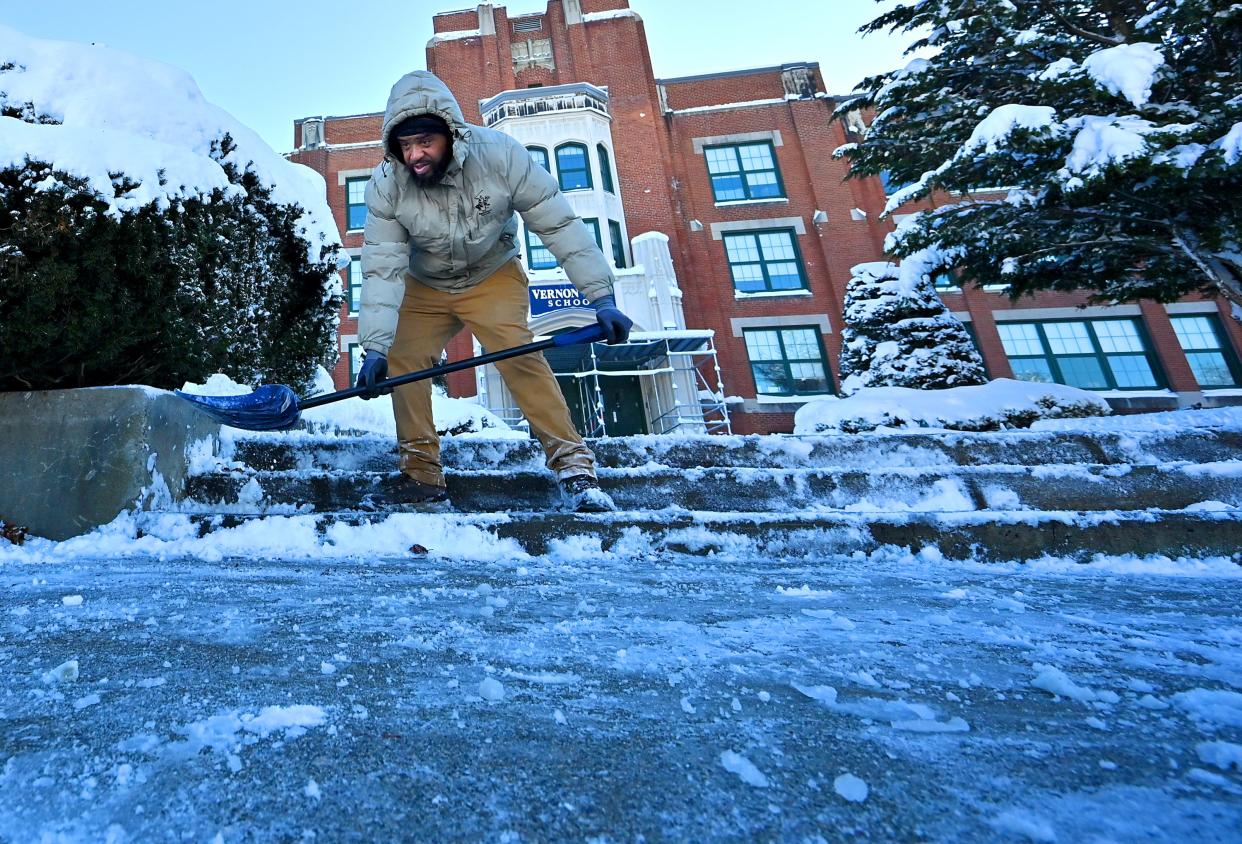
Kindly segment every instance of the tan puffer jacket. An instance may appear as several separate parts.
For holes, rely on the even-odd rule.
[[[591,234],[560,191],[556,181],[517,140],[496,130],[466,124],[456,100],[441,80],[425,70],[404,75],[391,90],[383,124],[384,160],[374,170],[366,190],[367,215],[362,256],[363,281],[359,325],[360,345],[386,354],[394,339],[407,272],[418,281],[439,291],[460,292],[478,284],[518,254],[516,211],[547,246],[583,296],[591,302],[613,292],[614,274]],[[435,114],[447,121],[453,133],[452,160],[441,183],[429,188],[420,188],[390,146],[390,131],[406,117]]]

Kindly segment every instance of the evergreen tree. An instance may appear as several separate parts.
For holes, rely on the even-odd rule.
[[[1101,302],[1151,298],[1166,302],[1197,290],[1227,296],[1242,320],[1242,21],[1242,4],[1219,0],[1033,0],[1029,1],[915,0],[877,16],[863,31],[927,32],[910,49],[932,48],[935,55],[861,83],[859,96],[838,108],[839,119],[861,108],[877,114],[863,139],[840,149],[856,176],[886,174],[892,183],[907,186],[891,196],[888,212],[932,194],[952,202],[908,219],[888,241],[888,249],[902,258],[918,252],[976,282],[1008,282],[1013,298],[1038,289],[1091,289]],[[999,185],[1010,189],[997,199],[968,192]]]
[[[942,389],[987,383],[983,361],[962,323],[949,313],[936,293],[932,280],[916,255],[899,267],[884,263],[868,263],[855,266],[846,289],[840,363],[842,395],[849,396],[862,387],[903,387],[919,389]]]
[[[221,372],[242,383],[283,382],[305,389],[318,365],[332,366],[336,361],[335,334],[340,296],[334,246],[312,247],[300,231],[300,206],[275,202],[268,187],[227,159],[234,146],[226,135],[211,152],[228,176],[230,187],[164,204],[154,202],[123,213],[113,213],[104,197],[83,179],[58,171],[49,162],[29,161],[0,171],[0,259],[0,390],[44,389],[139,383],[168,389]],[[124,174],[113,175],[117,197],[136,187]]]

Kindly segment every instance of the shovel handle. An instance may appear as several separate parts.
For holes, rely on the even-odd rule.
[[[299,411],[370,393],[436,377],[440,375],[463,370],[555,347],[598,342],[606,339],[603,328],[596,323],[542,340],[512,348],[440,365],[394,377],[377,383],[371,388],[356,386],[332,393],[299,400],[298,405]]]

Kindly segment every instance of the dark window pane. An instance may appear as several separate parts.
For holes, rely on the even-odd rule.
[[[1015,379],[1024,381],[1044,383],[1053,383],[1054,381],[1049,364],[1041,359],[1013,359],[1011,363]]]
[[[626,267],[625,246],[620,225],[617,221],[609,221],[609,228],[614,264],[617,269],[622,269]]]
[[[1107,359],[1115,381],[1118,387],[1123,389],[1154,388],[1157,384],[1154,374],[1148,361],[1144,355],[1109,355]]]
[[[1225,357],[1219,352],[1193,352],[1187,354],[1187,358],[1196,379],[1201,387],[1215,387],[1232,386],[1236,383],[1228,366]]]
[[[789,394],[793,391],[786,367],[783,363],[756,363],[752,365],[758,393],[763,394]]]
[[[1066,384],[1083,389],[1109,389],[1109,384],[1098,359],[1094,357],[1058,357],[1057,361],[1060,368]]]
[[[605,146],[600,143],[597,147],[597,154],[599,159],[601,175],[601,184],[604,190],[609,193],[615,193],[610,161],[610,157]]]

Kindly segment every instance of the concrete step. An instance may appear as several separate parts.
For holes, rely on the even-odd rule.
[[[906,549],[932,562],[939,556],[984,562],[1065,558],[1085,563],[1098,554],[1204,558],[1225,556],[1242,566],[1242,508],[1207,512],[1084,513],[1080,512],[995,512],[980,514],[781,513],[697,514],[654,512],[591,515],[533,512],[505,514],[425,514],[385,528],[403,531],[410,546],[449,532],[438,528],[439,521],[475,526],[498,539],[513,539],[526,554],[541,555],[570,546],[579,553],[616,552],[631,556],[666,554],[812,558],[838,554],[871,553],[884,548]],[[246,525],[259,516],[209,514],[191,517],[201,536]],[[338,523],[357,526],[386,521],[387,516],[354,513],[321,514],[311,517],[321,536]],[[139,515],[158,531],[159,513]],[[433,556],[439,551],[434,545],[426,550]]]
[[[806,509],[935,512],[998,510],[1178,510],[1210,500],[1242,507],[1242,461],[1224,463],[1157,466],[1104,465],[1056,466],[952,466],[925,468],[825,469],[714,468],[710,469],[602,469],[600,483],[622,510],[680,509],[713,512],[783,512]],[[378,503],[402,478],[397,472],[231,471],[190,477],[180,510],[253,513],[302,511],[319,513],[361,510],[380,512],[402,509]],[[461,512],[540,511],[559,506],[559,495],[552,476],[544,471],[458,470],[446,475],[452,504]]]
[[[652,465],[674,468],[860,468],[1004,465],[1029,466],[1068,464],[1146,464],[1242,460],[1242,431],[1209,429],[1198,430],[1083,433],[1013,431],[983,434],[953,433],[858,436],[708,436],[692,437],[646,436],[590,440],[601,468],[635,468]],[[221,457],[264,471],[345,471],[388,472],[397,466],[393,438],[362,433],[356,437],[327,439],[302,432],[283,435],[239,435]],[[535,440],[500,440],[448,437],[443,440],[442,459],[448,469],[540,470],[544,455]]]

